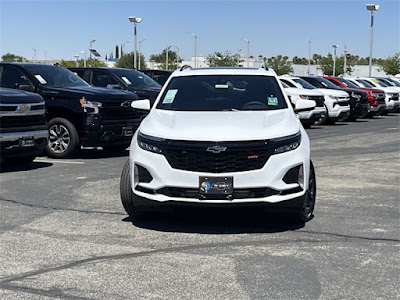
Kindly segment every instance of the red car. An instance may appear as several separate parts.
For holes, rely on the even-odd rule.
[[[363,90],[367,92],[368,92],[370,108],[370,114],[371,116],[376,115],[381,115],[384,110],[386,105],[385,102],[385,94],[383,90],[372,88],[365,88],[357,86],[351,82],[341,77],[325,76],[323,77],[328,80],[334,84],[341,87],[351,88],[355,88]]]

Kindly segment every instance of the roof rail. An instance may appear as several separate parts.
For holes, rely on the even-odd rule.
[[[189,65],[184,65],[178,70],[182,71],[186,69],[191,69],[193,68]]]
[[[267,63],[265,63],[260,67],[263,68],[267,71],[269,70],[269,65],[268,67]]]

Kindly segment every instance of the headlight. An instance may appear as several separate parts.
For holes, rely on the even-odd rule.
[[[300,131],[296,133],[296,134],[279,138],[268,140],[270,141],[267,142],[272,144],[274,148],[274,152],[272,153],[277,154],[282,153],[294,150],[294,149],[298,148],[301,142],[301,133]]]
[[[375,93],[371,93],[372,97],[377,98],[379,97],[379,94]]]
[[[79,100],[82,107],[83,107],[85,112],[89,113],[93,113],[95,114],[99,113],[99,108],[102,107],[102,103],[95,101],[89,101],[84,98],[86,97],[83,97]]]
[[[329,95],[329,98],[337,100],[338,99],[340,98],[337,96]]]
[[[393,97],[395,95],[392,93],[387,93],[385,94],[389,97]]]
[[[302,99],[304,99],[309,100],[309,96],[303,95],[298,96]]]
[[[139,147],[144,150],[159,154],[163,154],[162,147],[162,142],[165,141],[164,139],[150,136],[148,135],[142,134],[140,131],[137,136],[137,142]]]

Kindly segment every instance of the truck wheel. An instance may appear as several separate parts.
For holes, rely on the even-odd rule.
[[[295,220],[299,222],[304,223],[310,221],[313,217],[313,213],[315,205],[316,199],[316,182],[315,173],[313,165],[313,164],[310,160],[310,171],[308,185],[308,190],[306,191],[302,205],[298,208],[294,215]]]
[[[130,169],[129,158],[123,168],[121,176],[120,185],[120,194],[122,203],[125,210],[129,216],[135,219],[140,218],[144,216],[144,209],[137,205],[136,196],[132,191],[132,188],[130,174]]]
[[[69,121],[63,118],[55,118],[49,121],[49,137],[48,144],[45,151],[48,156],[54,158],[70,158],[75,156],[80,147],[79,137],[77,132],[73,124]]]

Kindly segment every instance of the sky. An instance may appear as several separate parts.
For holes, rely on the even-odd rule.
[[[308,0],[304,1],[286,0],[232,0],[228,1],[154,0],[123,0],[0,0],[0,55],[11,53],[33,60],[36,49],[36,60],[53,59],[75,60],[74,55],[84,56],[81,51],[89,52],[90,40],[95,39],[93,46],[103,57],[115,51],[116,44],[125,47],[126,53],[134,50],[133,24],[127,19],[131,16],[144,18],[137,26],[137,44],[141,41],[141,51],[148,61],[150,54],[159,54],[169,45],[173,51],[178,51],[181,58],[188,60],[195,54],[195,39],[193,33],[197,36],[197,56],[205,56],[218,52],[240,53],[247,56],[247,44],[251,55],[268,57],[280,55],[308,57],[309,41],[311,41],[311,53],[326,55],[333,52],[332,44],[339,44],[337,55],[342,55],[345,47],[349,53],[363,57],[369,56],[371,14],[366,8],[366,3],[380,4],[379,11],[375,12],[373,48],[373,57],[386,58],[400,51],[400,0],[335,0]]]

